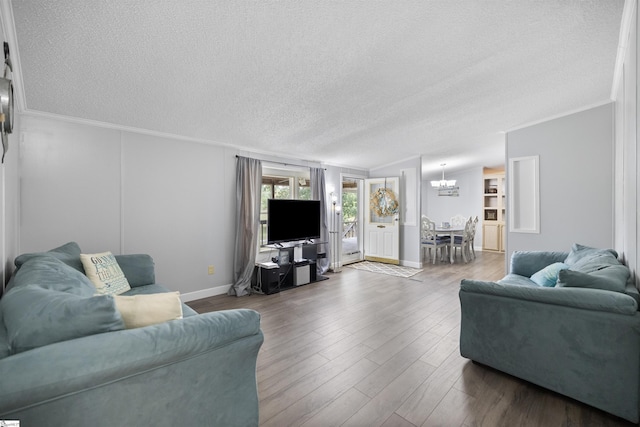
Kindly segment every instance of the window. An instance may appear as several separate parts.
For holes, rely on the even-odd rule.
[[[260,233],[260,245],[263,246],[267,243],[267,200],[271,198],[282,199],[294,199],[311,200],[310,175],[309,170],[304,168],[297,168],[293,169],[289,168],[283,169],[263,166],[263,171],[261,192]]]

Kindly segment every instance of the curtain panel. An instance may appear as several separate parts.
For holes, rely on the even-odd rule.
[[[260,201],[262,178],[262,166],[260,160],[237,156],[236,171],[236,235],[234,253],[234,282],[228,291],[229,295],[243,296],[251,294],[251,279],[254,269],[259,237],[260,219]]]
[[[320,221],[320,242],[327,242],[321,245],[318,245],[318,251],[326,254],[326,258],[318,258],[316,266],[318,275],[322,275],[328,271],[331,257],[330,251],[328,226],[326,193],[325,172],[323,168],[310,168],[311,198],[314,200],[319,200],[321,208]]]

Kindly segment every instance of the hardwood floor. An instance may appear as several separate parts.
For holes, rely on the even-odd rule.
[[[504,276],[504,255],[478,251],[477,259],[467,264],[426,264],[424,270],[411,278],[400,278],[344,267],[340,273],[328,273],[328,280],[271,295],[254,295],[243,297],[218,296],[188,303],[198,312],[249,307],[260,312],[265,341],[258,358],[258,379],[261,426],[365,426],[406,427],[431,426],[632,426],[628,422],[570,399],[462,358],[458,348],[460,313],[458,289],[461,278],[495,280]]]

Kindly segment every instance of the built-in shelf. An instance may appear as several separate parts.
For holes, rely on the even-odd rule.
[[[504,171],[488,170],[486,168],[483,177],[483,250],[503,252],[505,249],[505,243],[506,233],[504,228],[506,211],[505,198],[505,175]]]

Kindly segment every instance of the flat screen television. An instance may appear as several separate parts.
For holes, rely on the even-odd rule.
[[[268,244],[292,241],[307,240],[315,239],[320,237],[320,201],[316,200],[269,199],[267,205],[268,210],[267,221],[267,242]]]

